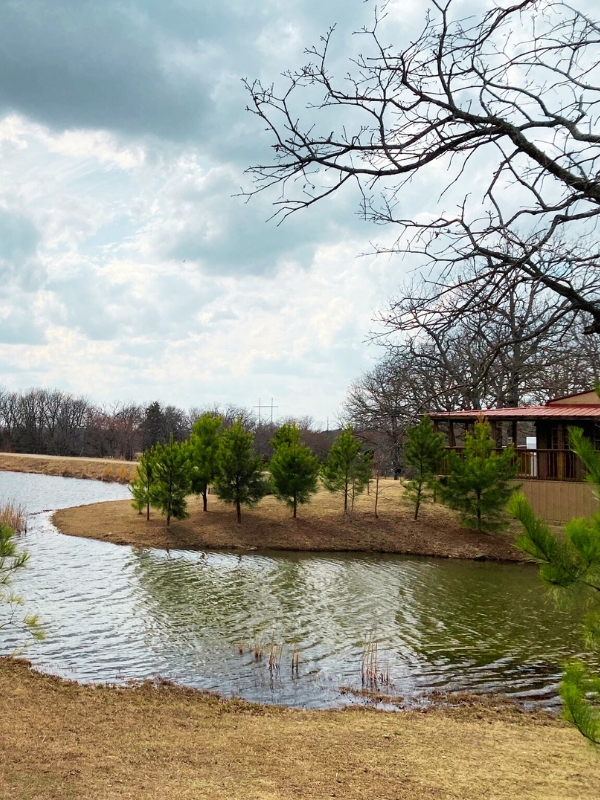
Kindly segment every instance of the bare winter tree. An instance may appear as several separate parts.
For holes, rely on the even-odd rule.
[[[545,402],[551,397],[589,388],[600,376],[600,346],[597,338],[584,335],[581,321],[562,314],[543,285],[516,283],[510,289],[488,295],[489,304],[464,309],[483,287],[467,281],[446,295],[443,304],[425,281],[405,289],[382,315],[385,331],[392,331],[398,340],[385,338],[385,355],[379,363],[351,386],[345,404],[346,416],[375,447],[384,452],[393,469],[401,466],[402,447],[407,428],[415,423],[423,413],[435,410],[475,409]]]
[[[597,377],[600,349],[595,337],[586,342],[581,323],[565,312],[563,305],[555,303],[553,294],[540,282],[527,282],[509,277],[502,287],[487,285],[479,277],[475,266],[462,280],[440,298],[436,286],[425,280],[417,281],[402,290],[381,315],[385,333],[404,334],[403,346],[411,351],[414,359],[429,362],[429,368],[446,374],[442,403],[447,405],[448,391],[462,408],[480,408],[483,404],[497,406],[513,406],[590,386]]]
[[[252,109],[273,136],[274,161],[251,167],[256,192],[278,186],[277,213],[283,216],[323,200],[351,181],[359,186],[364,217],[381,224],[391,223],[398,228],[393,243],[378,250],[419,255],[421,267],[428,267],[439,296],[453,290],[469,271],[471,281],[499,290],[518,279],[548,288],[564,314],[583,314],[586,333],[600,333],[600,255],[595,228],[600,215],[600,130],[597,118],[600,99],[600,24],[563,0],[525,0],[501,3],[477,18],[459,19],[455,0],[432,0],[421,35],[403,49],[384,44],[386,20],[382,16],[365,35],[365,54],[352,61],[351,72],[338,81],[330,74],[328,54],[333,28],[319,46],[307,51],[311,62],[297,72],[287,72],[282,90],[248,82]],[[411,219],[402,212],[403,188],[418,172],[441,177],[444,189],[432,214]],[[297,112],[305,93],[305,114]],[[465,268],[476,263],[476,275]]]

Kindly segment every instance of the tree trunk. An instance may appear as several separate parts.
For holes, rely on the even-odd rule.
[[[237,520],[238,524],[241,524],[241,506],[239,500],[236,500],[236,502]]]
[[[148,522],[150,518],[150,503],[147,503],[147,511],[146,518]]]
[[[344,515],[348,514],[347,513],[348,499],[348,483],[345,484],[344,493]]]
[[[293,503],[293,518],[296,519],[297,517],[297,500],[296,495],[294,492]]]
[[[205,486],[203,492],[202,491],[203,501],[203,511],[207,513],[207,486]]]
[[[375,502],[375,518],[378,519],[378,505],[379,483],[379,470],[377,470],[376,477],[376,481]]]
[[[415,508],[414,519],[416,521],[418,517],[418,514],[420,506],[422,489],[422,485],[419,485],[419,487],[417,491],[417,496]]]

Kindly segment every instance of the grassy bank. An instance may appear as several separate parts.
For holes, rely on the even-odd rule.
[[[110,482],[128,483],[135,476],[136,464],[126,461],[120,461],[112,459],[102,459],[6,453],[0,453],[0,471],[9,471],[42,474],[64,477],[99,480]]]
[[[340,711],[301,711],[249,705],[241,701],[224,701],[182,688],[145,685],[134,689],[92,688],[35,673],[23,662],[0,658],[0,696],[4,701],[0,720],[0,796],[17,800],[60,800],[64,798],[152,800],[211,798],[312,799],[332,797],[405,800],[420,798],[534,798],[560,800],[597,796],[599,785],[599,760],[574,730],[540,713],[532,715],[494,704],[455,709],[397,713],[360,709]]]
[[[439,504],[423,506],[418,522],[413,520],[413,508],[403,501],[403,490],[400,482],[387,480],[380,482],[379,519],[374,518],[374,494],[358,497],[352,520],[344,520],[340,497],[321,490],[309,505],[301,507],[297,521],[292,518],[289,510],[271,496],[264,498],[256,508],[244,511],[242,525],[237,524],[234,511],[211,495],[209,499],[209,512],[203,513],[200,499],[191,498],[189,505],[190,517],[182,521],[173,521],[167,530],[164,519],[154,510],[150,521],[135,512],[128,501],[109,502],[61,510],[54,514],[53,522],[62,533],[135,546],[168,549],[286,549],[306,551],[371,551],[391,553],[407,553],[471,559],[480,558],[507,560],[522,560],[523,556],[511,546],[511,534],[496,536],[466,530],[458,525],[454,516]]]

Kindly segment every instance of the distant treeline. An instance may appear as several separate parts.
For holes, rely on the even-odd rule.
[[[226,428],[240,417],[246,428],[254,432],[255,451],[267,461],[274,454],[269,443],[280,424],[259,422],[255,415],[246,409],[230,405],[223,407],[214,406],[185,410],[156,401],[146,405],[131,403],[115,403],[109,406],[98,406],[82,396],[76,396],[59,390],[34,388],[23,392],[12,392],[0,388],[0,451],[50,455],[104,457],[132,460],[140,453],[158,443],[167,444],[172,434],[174,441],[180,442],[189,438],[194,422],[207,410],[221,415]],[[300,430],[302,439],[321,461],[325,461],[336,431],[317,431],[310,417],[295,420]]]

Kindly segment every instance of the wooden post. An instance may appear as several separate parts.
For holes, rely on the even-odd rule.
[[[490,429],[490,434],[493,441],[496,449],[498,448],[498,428],[497,423],[494,419],[489,421]]]
[[[439,422],[438,420],[434,420],[433,423],[433,428],[435,433],[438,433],[439,431]]]
[[[454,425],[453,421],[448,421],[448,447],[455,447],[455,442]]]
[[[517,425],[517,421],[512,419],[511,424],[511,431],[513,444],[516,450],[517,444],[517,432],[518,434]]]
[[[559,452],[557,454],[557,477],[560,481],[565,479],[565,455],[564,450],[565,446],[564,427],[563,423],[558,423],[557,428],[557,444]]]

